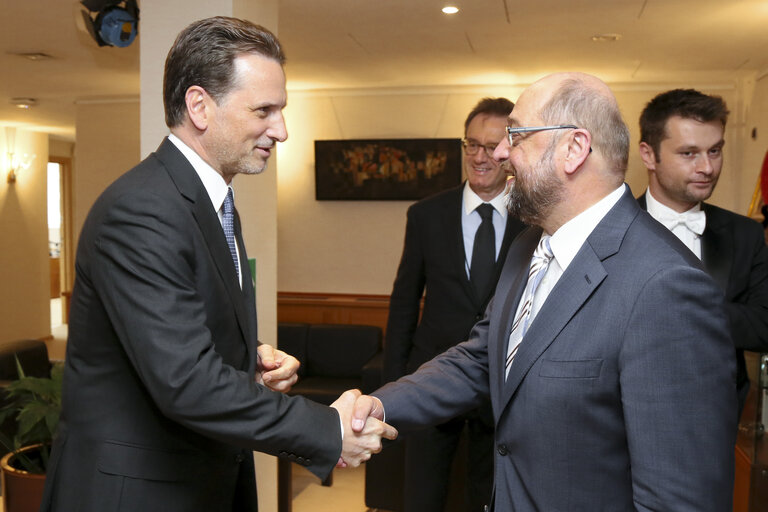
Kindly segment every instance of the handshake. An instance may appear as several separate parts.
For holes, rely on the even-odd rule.
[[[358,466],[363,462],[369,459],[373,453],[377,453],[382,450],[381,438],[395,440],[398,434],[397,430],[391,426],[383,422],[384,416],[383,406],[377,398],[363,394],[357,389],[344,392],[331,406],[338,411],[343,427],[342,453],[336,467]]]

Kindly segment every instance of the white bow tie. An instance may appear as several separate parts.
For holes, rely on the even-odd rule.
[[[669,213],[665,212],[658,220],[668,229],[671,231],[678,225],[684,225],[691,231],[699,236],[703,234],[706,224],[706,216],[703,210],[697,211],[690,211],[682,213]]]

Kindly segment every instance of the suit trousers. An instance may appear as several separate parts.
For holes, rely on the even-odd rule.
[[[484,506],[490,504],[493,482],[493,459],[494,431],[490,405],[437,426],[418,430],[407,434],[405,454],[404,512],[442,512],[452,510],[458,510],[470,512],[483,512]],[[467,434],[465,474],[457,476],[465,482],[463,505],[447,504],[453,459],[460,456],[457,452],[461,435],[466,430]]]

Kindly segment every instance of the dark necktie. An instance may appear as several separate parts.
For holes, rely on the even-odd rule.
[[[234,212],[233,193],[231,188],[229,188],[222,207],[222,224],[229,249],[235,268],[239,281],[240,279],[240,272],[237,254],[234,230]]]
[[[484,203],[477,207],[476,211],[480,214],[482,221],[475,234],[470,272],[470,279],[475,289],[478,299],[482,301],[486,298],[492,286],[492,280],[494,272],[495,262],[495,232],[492,220],[493,212],[493,205]]]

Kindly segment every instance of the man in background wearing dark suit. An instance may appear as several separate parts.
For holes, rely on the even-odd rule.
[[[385,346],[385,379],[390,382],[414,371],[421,365],[452,346],[466,339],[473,325],[479,320],[493,291],[510,243],[523,227],[521,222],[507,213],[504,197],[506,175],[500,164],[492,159],[493,150],[503,138],[507,117],[515,105],[505,98],[485,98],[476,105],[465,120],[463,165],[467,178],[464,184],[418,202],[409,208],[403,253],[391,296]],[[451,467],[459,439],[466,425],[468,435],[466,512],[480,511],[490,500],[493,474],[493,424],[488,401],[464,416],[437,426],[414,432],[406,438],[406,453],[404,491],[404,512],[442,512],[445,505]],[[421,298],[426,288],[423,314],[419,322]]]
[[[297,360],[258,341],[254,291],[237,213],[233,206],[231,182],[235,175],[262,173],[276,144],[287,138],[282,112],[286,102],[283,52],[277,39],[268,30],[243,20],[219,17],[197,21],[181,32],[167,56],[164,80],[165,119],[171,133],[154,153],[107,188],[93,206],[84,224],[78,246],[59,432],[54,443],[42,510],[62,512],[163,511],[257,511],[257,502],[252,451],[259,451],[297,462],[324,479],[336,464],[357,465],[380,448],[380,436],[394,437],[395,431],[381,422],[367,423],[364,436],[357,436],[348,423],[356,392],[346,392],[331,408],[282,393],[296,381]]]
[[[738,408],[740,416],[749,388],[749,381],[745,365],[744,350],[768,352],[768,251],[761,226],[754,220],[703,202],[711,196],[719,178],[723,163],[724,130],[729,112],[724,101],[719,96],[709,96],[695,90],[676,89],[658,95],[647,104],[640,117],[641,139],[639,147],[641,157],[648,171],[649,185],[645,194],[639,198],[640,205],[676,235],[702,262],[705,269],[724,291],[731,335],[736,348]]]
[[[530,225],[513,242],[484,318],[474,326],[468,339],[427,362],[415,372],[358,399],[352,428],[360,428],[371,414],[403,430],[443,422],[473,408],[481,400],[490,396],[495,423],[494,508],[496,512],[566,511],[570,512],[655,511],[721,512],[732,509],[736,404],[733,391],[735,361],[720,290],[678,239],[641,209],[625,182],[630,136],[612,91],[596,77],[580,73],[561,73],[544,77],[522,92],[508,120],[508,136],[496,148],[493,158],[510,166],[515,182],[509,193],[509,210]]]

